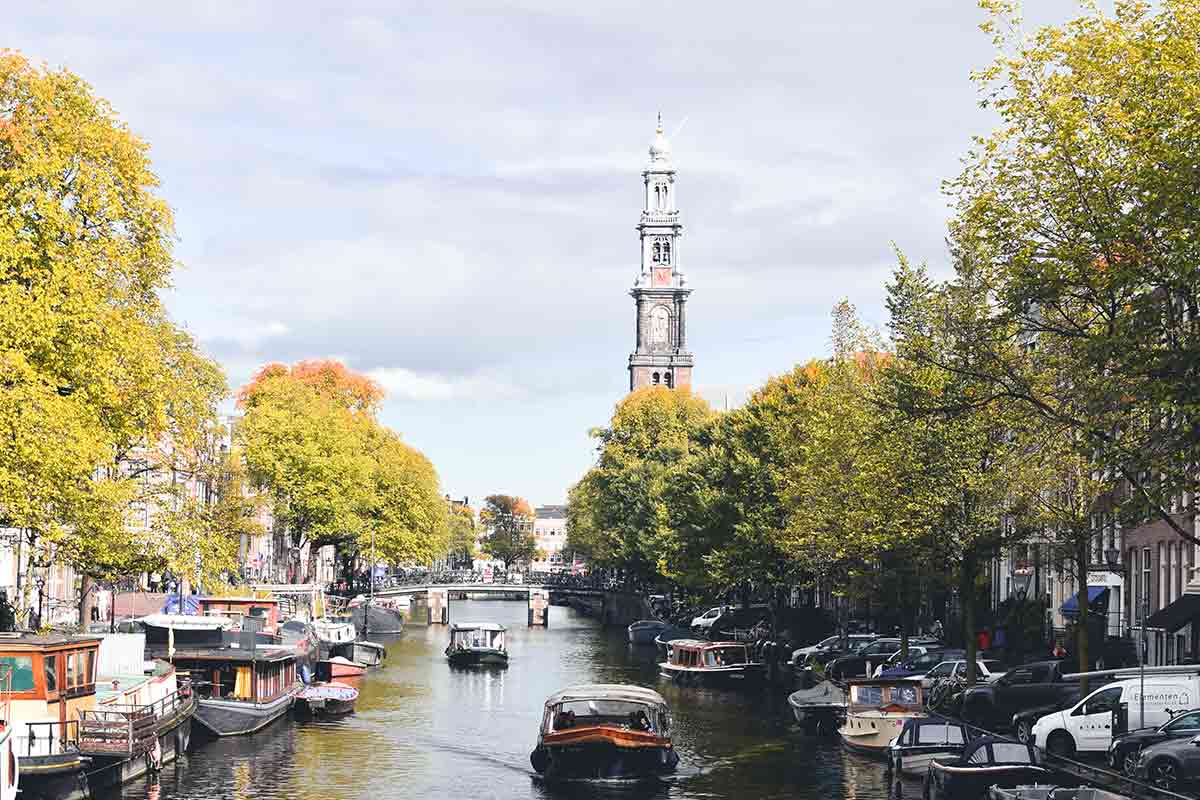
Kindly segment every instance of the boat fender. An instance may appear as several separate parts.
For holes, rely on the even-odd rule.
[[[535,771],[542,774],[545,770],[547,765],[547,754],[544,748],[540,746],[530,753],[530,762]]]

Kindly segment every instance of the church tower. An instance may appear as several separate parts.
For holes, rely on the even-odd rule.
[[[640,273],[631,292],[636,308],[636,344],[628,364],[631,391],[644,386],[691,387],[694,358],[686,346],[686,302],[690,293],[680,259],[679,242],[682,231],[675,195],[675,171],[672,165],[670,147],[663,133],[662,118],[660,113],[655,138],[649,150],[650,160],[642,175],[644,183],[644,205],[638,227],[641,249]]]

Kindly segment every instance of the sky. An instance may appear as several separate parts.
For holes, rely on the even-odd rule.
[[[991,42],[978,28],[984,14],[969,0],[768,3],[521,0],[512,3],[318,1],[154,3],[147,0],[65,1],[8,8],[0,25],[0,46],[82,75],[148,143],[163,195],[176,214],[178,271],[168,301],[173,314],[225,368],[234,388],[264,363],[331,356],[378,379],[389,391],[380,418],[434,461],[446,493],[478,503],[486,493],[520,494],[535,504],[559,503],[596,457],[588,429],[605,424],[628,389],[627,360],[636,330],[630,289],[637,275],[641,176],[660,109],[671,144],[684,234],[679,256],[689,277],[688,340],[696,360],[693,388],[716,406],[736,405],[768,378],[829,351],[830,309],[847,297],[869,325],[886,327],[883,295],[896,248],[946,275],[945,225],[950,213],[940,182],[954,176],[974,134],[987,133],[997,121],[979,108],[970,73],[992,59]],[[1029,28],[1077,15],[1068,0],[1039,0],[1027,15]]]

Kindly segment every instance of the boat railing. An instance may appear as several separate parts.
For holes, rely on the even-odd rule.
[[[22,723],[25,730],[25,735],[14,736],[14,753],[19,757],[34,757],[59,755],[67,753],[79,753],[79,724],[77,720],[67,721],[47,721]]]
[[[150,704],[144,705],[110,705],[102,709],[81,711],[79,723],[79,752],[92,755],[138,756],[153,749],[158,733],[159,723],[179,713],[194,704],[190,687],[184,687]]]

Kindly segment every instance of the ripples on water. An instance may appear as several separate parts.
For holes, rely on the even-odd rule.
[[[194,743],[192,751],[165,770],[156,783],[137,782],[105,800],[339,800],[343,798],[545,798],[662,798],[681,799],[772,798],[883,800],[887,795],[881,763],[844,753],[835,739],[806,737],[794,727],[784,692],[770,690],[745,692],[683,688],[658,680],[654,647],[628,646],[623,630],[605,630],[569,609],[552,607],[549,629],[527,629],[525,603],[506,601],[465,601],[452,603],[452,619],[498,621],[509,626],[510,667],[506,670],[451,670],[442,655],[447,635],[445,627],[411,627],[403,637],[389,642],[386,665],[362,678],[356,714],[334,722],[279,722],[255,736]],[[676,774],[660,784],[543,784],[528,765],[546,697],[567,685],[588,682],[637,683],[655,688],[666,697],[674,716],[673,740],[682,760]]]

